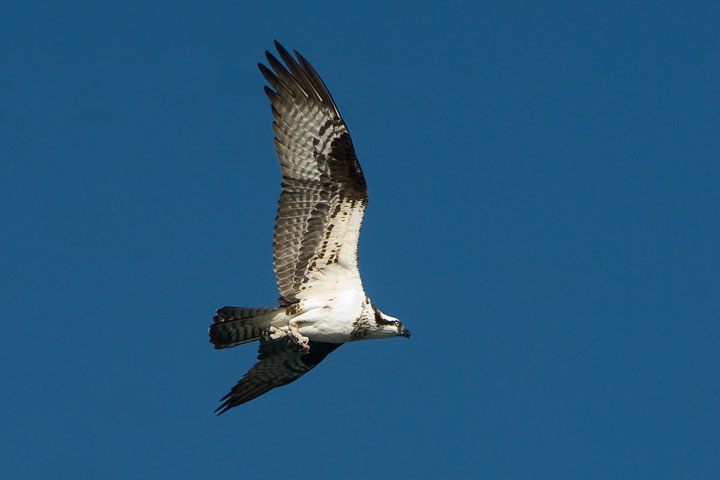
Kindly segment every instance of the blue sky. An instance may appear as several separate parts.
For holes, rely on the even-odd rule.
[[[711,2],[415,2],[412,6],[389,2],[250,2],[5,2],[0,8],[0,244],[3,259],[0,280],[2,402],[0,440],[2,478],[281,478],[287,476],[430,478],[453,475],[463,478],[716,478],[720,477],[719,362],[720,274],[720,102],[720,9]],[[359,250],[365,289],[382,311],[402,319],[414,337],[346,345],[300,380],[216,418],[217,402],[255,361],[254,345],[215,352],[206,335],[215,308],[225,305],[272,306],[277,297],[271,263],[271,241],[280,177],[272,143],[271,116],[257,64],[275,39],[307,56],[325,80],[349,127],[370,188],[370,199]]]

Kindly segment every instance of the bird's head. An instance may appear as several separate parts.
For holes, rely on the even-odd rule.
[[[387,315],[379,311],[377,308],[373,307],[374,313],[374,328],[372,328],[370,336],[377,338],[387,338],[397,336],[402,336],[410,339],[410,333],[397,318]]]

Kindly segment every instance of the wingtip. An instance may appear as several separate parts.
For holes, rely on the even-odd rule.
[[[273,62],[277,62],[277,60],[273,53],[268,50],[265,50],[265,55],[268,62],[272,64]]]
[[[236,405],[231,405],[231,399],[232,391],[231,391],[220,399],[221,404],[214,410],[214,413],[219,416],[226,412],[230,409]]]
[[[293,49],[293,52],[296,58],[302,62],[308,63],[307,61],[297,50]]]
[[[271,85],[278,81],[275,73],[270,70],[267,66],[259,62],[258,63],[258,67],[261,72],[263,76]],[[269,52],[265,52],[269,55],[272,56]],[[268,62],[272,64],[271,60]]]
[[[283,46],[277,39],[273,39],[274,45],[276,49],[280,52],[284,51],[287,52],[287,51]]]

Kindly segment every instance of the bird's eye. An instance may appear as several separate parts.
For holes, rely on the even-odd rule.
[[[397,328],[400,328],[401,324],[401,322],[399,321],[395,321],[394,324]]]

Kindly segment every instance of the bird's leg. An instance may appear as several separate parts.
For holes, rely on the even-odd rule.
[[[300,347],[303,351],[305,353],[309,352],[310,348],[309,343],[309,338],[302,335],[299,331],[296,320],[290,320],[287,334],[290,338],[290,342],[294,343]]]
[[[263,337],[268,340],[275,340],[283,337],[289,334],[281,329],[280,329],[273,326],[269,326],[263,333]]]

